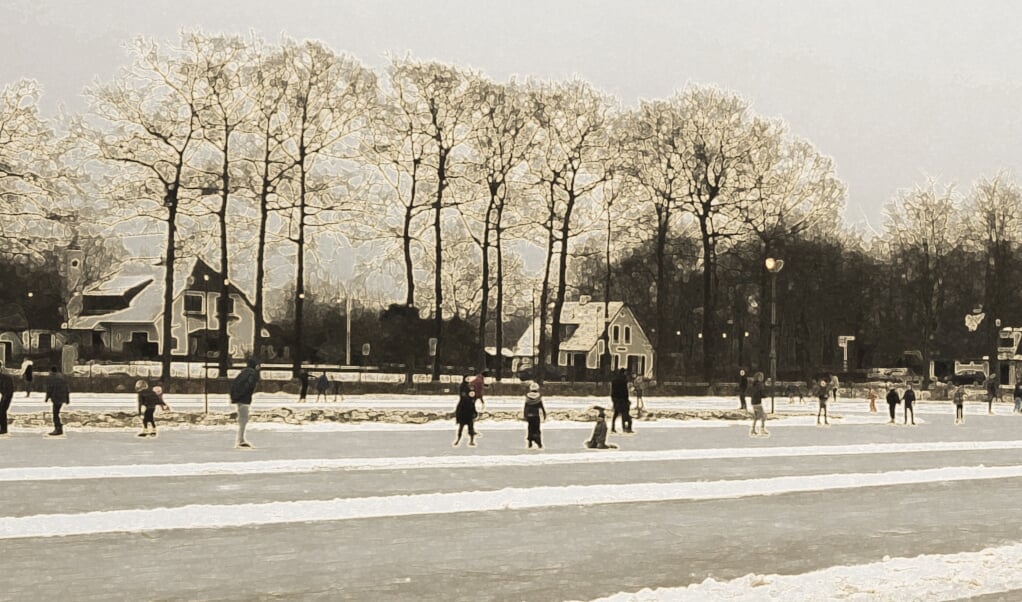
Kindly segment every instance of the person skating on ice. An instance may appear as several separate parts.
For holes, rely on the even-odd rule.
[[[456,439],[452,444],[455,448],[459,445],[462,438],[463,430],[467,426],[469,438],[468,446],[476,446],[475,439],[477,434],[474,428],[474,423],[476,415],[476,404],[475,391],[472,384],[472,377],[466,376],[460,386],[459,391],[459,400],[455,410],[455,418],[458,426]]]
[[[1014,406],[1013,413],[1017,413],[1022,412],[1022,380],[1016,382],[1013,392],[1013,396]]]
[[[869,413],[877,413],[877,409],[876,405],[877,395],[875,390],[873,387],[869,387],[867,395],[868,400],[869,404]]]
[[[141,437],[156,437],[157,433],[155,419],[155,409],[159,406],[165,411],[169,410],[169,406],[162,400],[160,396],[154,389],[149,389],[147,381],[139,379],[135,384],[135,390],[137,394],[138,410],[139,415],[143,415],[143,430],[136,436]]]
[[[63,427],[60,416],[61,407],[70,403],[70,395],[69,386],[58,366],[53,366],[46,380],[46,395],[43,403],[51,402],[52,406],[53,431],[46,436],[55,437],[63,436]]]
[[[840,384],[837,374],[833,374],[830,380],[830,387],[832,391],[834,401],[837,402],[838,398],[838,391]]]
[[[25,362],[22,376],[25,386],[26,397],[29,397],[33,390],[34,370],[33,362],[30,359]]]
[[[739,410],[747,410],[746,396],[748,389],[749,380],[745,370],[742,368],[739,372],[739,376],[738,389],[740,405]]]
[[[619,368],[611,382],[611,397],[614,410],[611,423],[611,432],[616,433],[616,422],[618,417],[621,417],[622,432],[627,433],[633,433],[631,423],[628,378],[628,374],[626,368]]]
[[[0,437],[8,437],[8,411],[12,402],[15,390],[15,387],[13,379],[4,368],[2,363],[0,363]]]
[[[954,424],[964,424],[964,399],[965,389],[964,385],[959,385],[955,390],[953,394],[953,401],[955,408],[955,420]]]
[[[258,363],[256,359],[252,358],[246,361],[246,367],[236,377],[232,382],[229,393],[231,402],[236,407],[238,424],[238,428],[235,447],[241,449],[252,449],[253,447],[246,439],[246,429],[249,418],[253,395],[259,380]]]
[[[889,413],[890,417],[889,424],[895,424],[896,411],[896,407],[900,402],[900,397],[896,388],[892,387],[887,393],[886,398],[889,408]]]
[[[300,371],[298,378],[300,385],[298,403],[305,403],[307,400],[310,376],[307,370],[304,369]]]
[[[316,381],[316,389],[317,393],[315,402],[319,403],[322,397],[322,402],[326,404],[330,382],[325,370]]]
[[[821,414],[825,425],[829,426],[827,407],[828,401],[831,394],[831,389],[827,380],[821,379],[818,386],[817,395],[819,403],[816,425],[820,425]]]
[[[532,449],[534,443],[539,449],[543,449],[541,430],[541,413],[542,415],[542,420],[546,421],[546,412],[538,383],[532,382],[529,386],[529,390],[526,396],[523,412],[524,417],[528,424],[527,434],[528,448]]]
[[[757,372],[754,376],[751,388],[751,392],[750,401],[753,413],[753,417],[752,428],[750,432],[750,436],[755,436],[759,435],[766,436],[770,435],[765,426],[766,416],[762,405],[764,392],[764,376],[762,372]],[[762,429],[759,433],[756,428],[757,421],[761,421]]]
[[[606,440],[608,432],[605,415],[605,409],[600,406],[594,406],[594,409],[597,413],[596,421],[591,438],[585,442],[585,446],[590,449],[617,449],[617,445],[613,444],[608,444]]]
[[[909,424],[909,416],[911,413],[911,424],[915,426],[914,417],[914,403],[916,400],[916,396],[912,388],[912,384],[908,382],[906,390],[902,397],[902,401],[905,403],[904,410],[904,424]]]

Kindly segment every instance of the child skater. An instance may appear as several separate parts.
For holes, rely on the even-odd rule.
[[[964,424],[964,386],[960,385],[956,389],[953,395],[953,400],[955,407],[955,425]]]
[[[154,416],[156,407],[159,406],[165,411],[170,409],[167,405],[155,391],[149,388],[146,380],[138,380],[135,385],[135,389],[138,395],[138,413],[143,416],[143,430],[136,436],[141,437],[157,437],[156,425]]]
[[[590,440],[585,442],[586,447],[592,449],[616,449],[618,445],[612,444],[608,444],[606,441],[608,431],[605,416],[605,409],[600,406],[593,406],[597,413],[596,423]]]
[[[876,404],[877,396],[876,392],[874,388],[870,387],[867,394],[868,399],[869,403],[869,413],[877,413],[877,409]]]
[[[473,447],[476,446],[475,440],[476,434],[474,427],[474,421],[476,416],[475,395],[471,382],[471,377],[466,376],[460,386],[459,393],[459,401],[456,407],[455,416],[458,427],[457,436],[452,445],[458,447],[461,440],[464,427],[468,426],[469,441],[468,445]]]
[[[539,449],[543,449],[540,424],[540,415],[542,412],[542,420],[546,420],[546,412],[540,392],[539,383],[533,382],[529,386],[529,391],[526,395],[524,407],[524,417],[528,424],[527,440],[529,449],[533,448],[534,442]]]
[[[825,426],[829,426],[829,422],[827,412],[827,405],[831,392],[825,379],[821,379],[819,385],[817,396],[819,400],[819,406],[816,425],[820,426],[820,417],[822,413]]]

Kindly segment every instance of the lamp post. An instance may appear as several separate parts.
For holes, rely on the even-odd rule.
[[[208,367],[209,351],[208,347],[209,331],[209,312],[208,308],[209,294],[208,290],[209,282],[209,274],[203,274],[204,287],[203,306],[204,327],[203,334],[203,376],[204,414],[208,415]]]
[[[771,415],[775,410],[775,395],[777,363],[777,351],[776,346],[777,342],[776,293],[776,281],[777,275],[782,269],[784,265],[783,260],[771,257],[767,257],[765,261],[765,267],[771,275],[771,309],[770,338],[770,375]]]
[[[29,307],[27,312],[25,312],[26,322],[28,341],[29,353],[29,357],[31,357],[33,352],[33,345],[30,321],[30,317],[32,309],[33,308]],[[32,299],[34,295],[33,291],[28,291],[27,295],[28,301],[27,305],[31,306]]]

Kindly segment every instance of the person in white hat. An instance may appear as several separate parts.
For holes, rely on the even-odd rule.
[[[155,410],[158,405],[165,411],[169,409],[167,405],[155,391],[149,388],[148,383],[144,380],[139,379],[135,384],[135,390],[138,396],[138,413],[143,416],[143,430],[136,436],[141,437],[157,437],[155,418]]]
[[[542,413],[542,420],[546,420],[546,412],[543,402],[538,383],[532,382],[529,386],[529,390],[526,396],[524,407],[524,417],[528,424],[528,430],[527,434],[528,448],[532,449],[534,442],[538,449],[543,449],[540,425]]]

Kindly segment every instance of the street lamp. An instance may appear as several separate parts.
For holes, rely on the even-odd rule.
[[[208,308],[209,294],[208,290],[209,282],[209,274],[203,274],[204,288],[203,306],[204,320],[203,343],[203,377],[204,399],[204,414],[208,414],[208,365],[209,351],[208,347],[209,331],[209,313]]]
[[[778,273],[783,269],[784,263],[782,259],[776,259],[772,257],[767,257],[765,261],[765,267],[771,275],[771,290],[770,357],[771,415],[775,410],[775,395],[777,363],[777,355],[776,342],[777,336],[776,331],[777,327],[776,308],[776,278]]]

